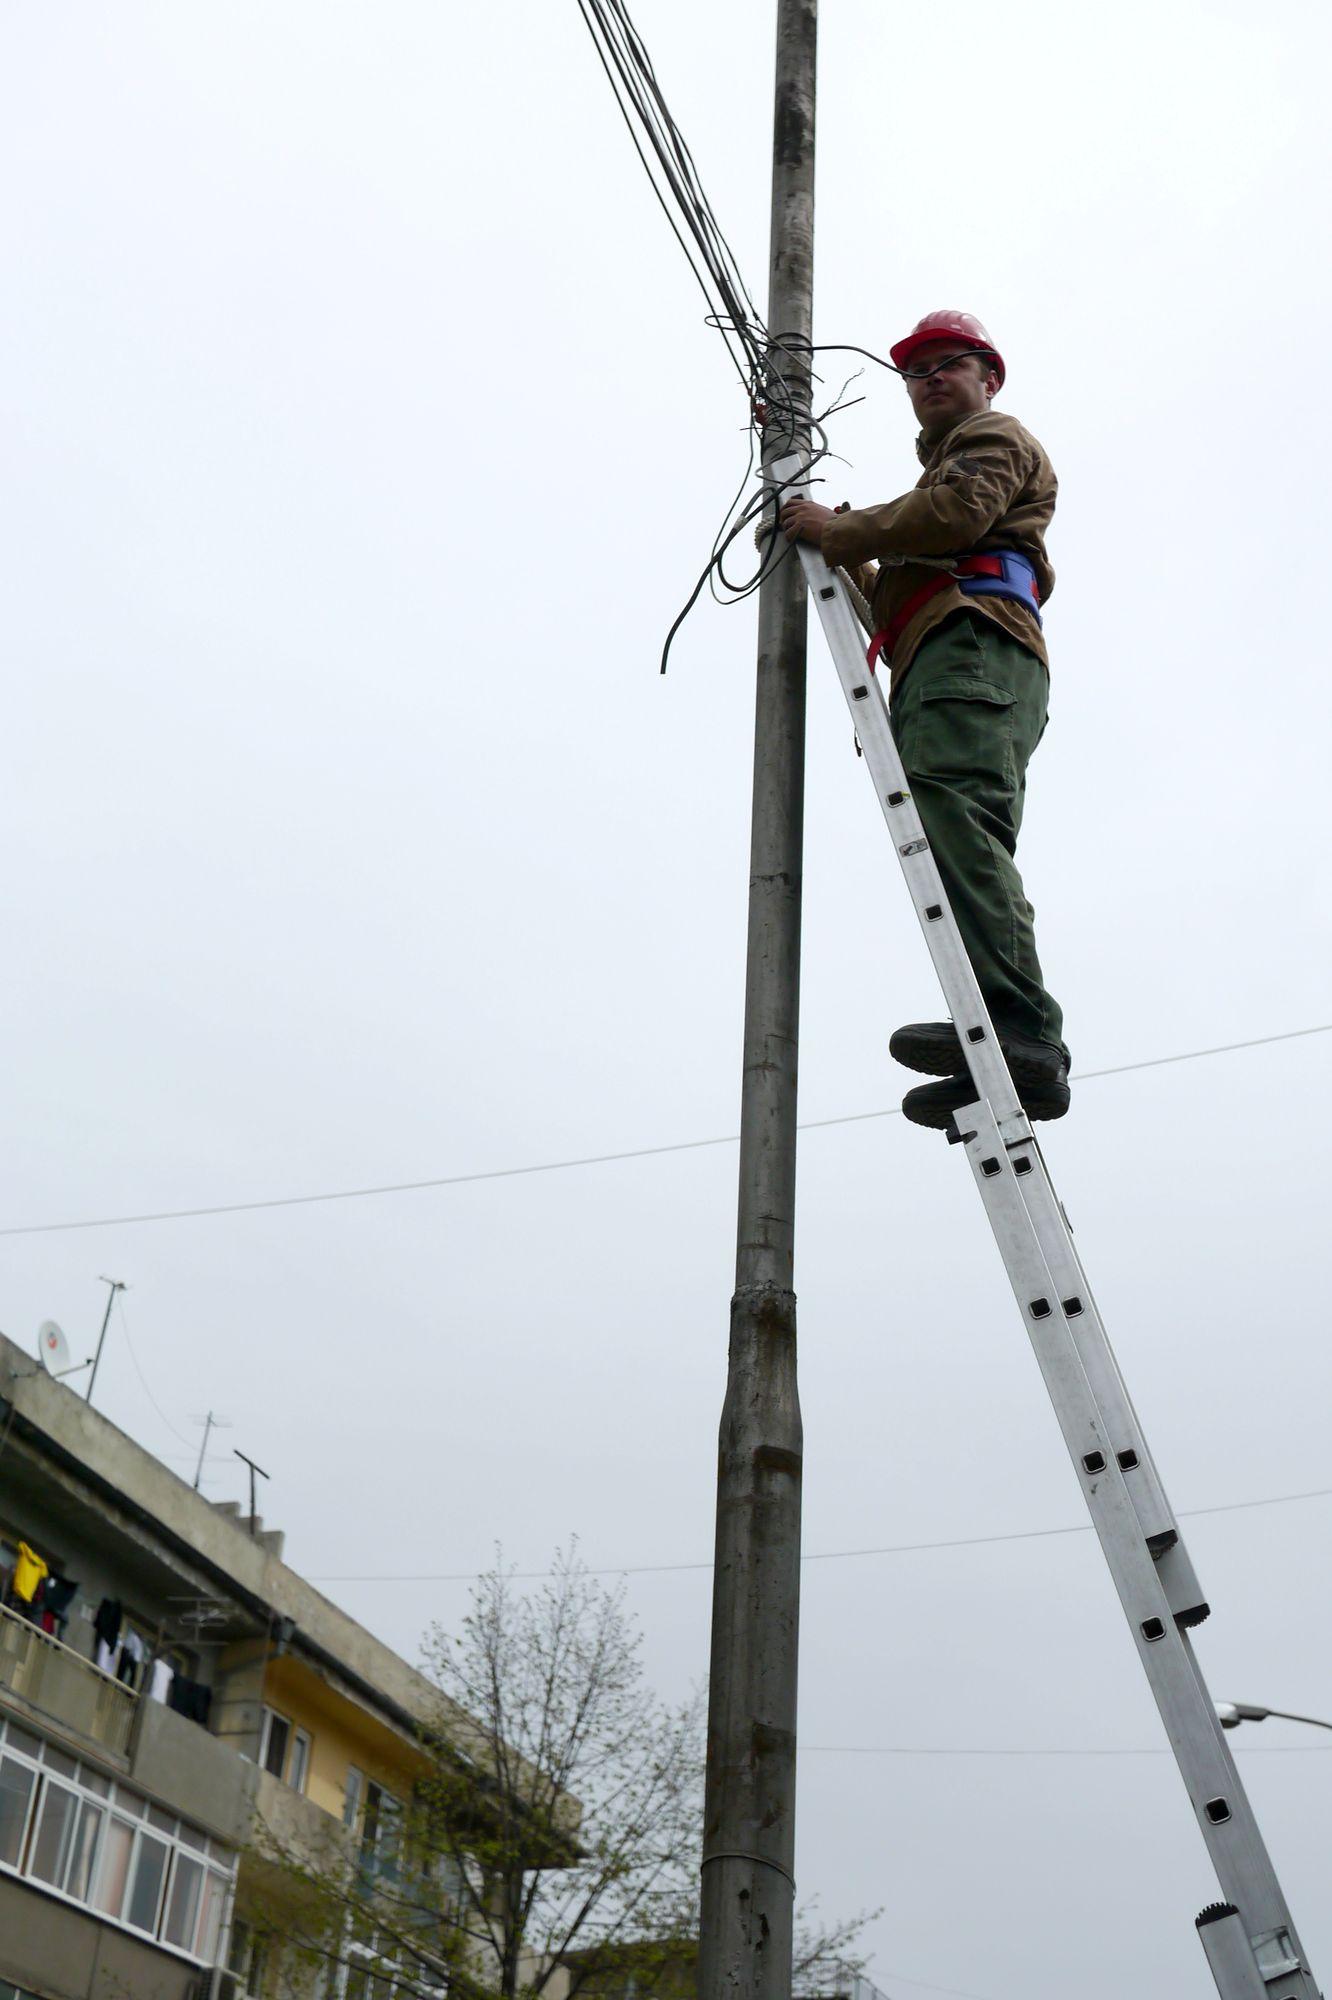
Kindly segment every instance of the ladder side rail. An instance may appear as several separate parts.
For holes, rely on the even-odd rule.
[[[959,1033],[976,1090],[994,1106],[1006,1144],[1030,1137],[1030,1126],[1023,1113],[910,793],[881,687],[866,666],[859,628],[841,580],[817,551],[800,544],[801,559],[857,733],[942,989]],[[1086,1360],[1094,1376],[1100,1406],[1116,1435],[1115,1452],[1131,1452],[1136,1458],[1131,1484],[1145,1540],[1159,1541],[1178,1536],[1175,1520],[1113,1359],[1097,1354],[1094,1323],[1089,1319]],[[1180,1596],[1202,1597],[1196,1579],[1181,1578]]]
[[[1077,1283],[1089,1305],[1104,1348],[1104,1364],[1116,1387],[1119,1402],[1113,1406],[1124,1413],[1124,1431],[1130,1447],[1139,1451],[1147,1478],[1159,1495],[1162,1515],[1172,1526],[1174,1540],[1167,1546],[1153,1541],[1168,1594],[1177,1614],[1206,1604],[1206,1598],[1166,1494],[1163,1483],[1079,1253],[1067,1213],[1054,1188],[1038,1144],[1041,1174],[1024,1183],[1024,1196],[1044,1241],[1056,1229],[1063,1239]],[[1041,1212],[1043,1203],[1050,1216],[1048,1225]],[[1102,1399],[1102,1409],[1113,1407],[1108,1399]],[[1042,1196],[1043,1185],[1049,1192]]]
[[[1178,1525],[1120,1371],[1107,1332],[1073,1243],[1067,1218],[1049,1177],[1038,1145],[1033,1141],[1031,1164],[1020,1182],[1023,1201],[1052,1275],[1058,1299],[1069,1306],[1070,1331],[1081,1356],[1111,1438],[1118,1463],[1127,1476],[1145,1540],[1154,1557],[1162,1563],[1175,1613],[1198,1611],[1197,1623],[1205,1613],[1205,1597],[1187,1556],[1182,1555]]]
[[[1068,1253],[1077,1272],[1079,1283],[1101,1327],[1109,1359],[1118,1379],[1122,1395],[1130,1413],[1132,1425],[1142,1439],[1142,1427],[1112,1344],[1077,1246],[1071,1221],[1053,1186],[1053,1180],[1038,1141],[1037,1148],[1043,1176],[1049,1187],[1049,1197],[1057,1213],[1058,1221],[1066,1241]],[[1143,1437],[1143,1446],[1150,1460],[1151,1455]]]
[[[1192,1649],[1172,1611],[1156,1567],[1141,1539],[1137,1517],[1123,1472],[1115,1460],[1058,1298],[1041,1281],[1050,1275],[1030,1224],[1019,1183],[1026,1148],[1005,1149],[991,1108],[981,1101],[957,1113],[968,1134],[964,1148],[1082,1490],[1105,1558],[1223,1894],[1240,1910],[1255,1962],[1267,1955],[1279,2000],[1319,2000],[1278,1880]],[[1223,2000],[1244,2000],[1252,1984],[1219,1987]]]
[[[1227,1795],[1249,1822],[1246,1837],[1251,1853],[1256,1851],[1259,1865],[1271,1872],[1277,1899],[1272,1923],[1252,1936],[1251,1942],[1265,1981],[1281,1983],[1278,1991],[1303,1993],[1306,1989],[1288,1985],[1291,1974],[1302,1971],[1308,1982],[1307,1991],[1316,2000],[1321,2000],[1320,1991],[1311,1974],[1282,1891],[1237,1766],[1229,1736],[1224,1729],[1187,1630],[1179,1633],[1183,1655],[1193,1674],[1203,1713],[1213,1734],[1223,1767],[1229,1768],[1231,1790]]]
[[[1050,1268],[1061,1300],[1077,1302],[1069,1323],[1112,1437],[1118,1463],[1127,1474],[1149,1549],[1158,1563],[1173,1613],[1197,1625],[1207,1614],[1207,1603],[1118,1364],[1109,1336],[1074,1244],[1069,1220],[1054,1188],[1038,1144],[1033,1143],[1031,1169],[1021,1179],[1021,1196]]]

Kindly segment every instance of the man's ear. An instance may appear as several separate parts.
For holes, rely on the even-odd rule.
[[[997,369],[991,368],[986,375],[984,386],[987,401],[991,401],[998,392],[1001,385]]]

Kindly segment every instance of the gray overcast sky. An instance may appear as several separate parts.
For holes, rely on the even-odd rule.
[[[10,1226],[459,1173],[733,1132],[737,1118],[753,658],[753,611],[699,608],[662,682],[656,654],[742,469],[742,402],[621,127],[572,0],[487,9],[430,4],[8,4],[0,53],[7,690],[2,768],[8,1036],[0,1222]],[[1328,1021],[1326,651],[1328,15],[1312,5],[898,6],[826,0],[820,85],[817,336],[880,348],[937,303],[979,311],[1008,355],[1007,405],[1039,434],[1059,468],[1052,727],[1034,767],[1022,859],[1078,1068],[1095,1068]],[[87,1352],[109,1272],[133,1284],[97,1389],[104,1411],[188,1473],[204,1409],[225,1413],[207,1490],[239,1496],[235,1443],[273,1472],[264,1505],[311,1576],[474,1571],[499,1542],[526,1569],[575,1532],[593,1565],[707,1559],[733,1252],[735,1150],[725,1148],[356,1203],[0,1241],[0,1324],[24,1342],[53,1314]],[[1216,1888],[1090,1535],[806,1566],[798,1873],[830,1913],[882,1903],[873,1974],[897,1999],[942,1986],[994,2000],[1170,2000],[1213,1991],[1191,1921]],[[1332,1036],[1087,1083],[1047,1149],[1156,1453],[1179,1508],[1329,1486],[1325,1177]],[[799,1257],[808,1547],[812,1553],[1078,1523],[1081,1503],[968,1177],[943,1143],[892,1118],[811,1132],[802,1144]],[[807,1119],[893,1105],[890,1028],[936,1011],[930,975],[826,658],[812,651],[802,1084]],[[1332,1715],[1328,1500],[1197,1520],[1189,1542],[1216,1611],[1199,1648],[1215,1694]],[[765,287],[772,6],[638,0],[636,16],[752,289]],[[1243,1767],[1315,1966],[1332,1979],[1327,1820],[1332,1768],[1313,1735],[1265,1725]],[[913,481],[910,413],[895,381],[872,371],[837,428],[832,498],[886,499]],[[706,1667],[709,1577],[701,1570],[632,1580],[655,1683],[674,1696]],[[411,1658],[426,1621],[460,1616],[465,1587],[384,1581],[327,1587]]]

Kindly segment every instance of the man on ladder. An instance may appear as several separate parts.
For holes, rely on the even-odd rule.
[[[869,659],[890,665],[892,728],[930,846],[1024,1109],[1031,1119],[1058,1119],[1069,1107],[1068,1062],[1060,1008],[1046,990],[1034,942],[1033,913],[1013,858],[1024,806],[1026,766],[1047,719],[1048,660],[1039,613],[1055,582],[1043,541],[1057,499],[1056,475],[1041,445],[1013,418],[990,407],[1005,378],[1005,364],[980,322],[970,314],[947,310],[928,314],[890,351],[922,427],[916,448],[925,470],[914,490],[884,505],[837,512],[804,498],[788,501],[780,515],[787,537],[819,545],[827,564],[856,571],[877,625]],[[909,1090],[901,1107],[910,1121],[940,1129],[976,1094],[951,1021],[902,1027],[891,1037],[890,1051],[903,1065],[943,1080]]]

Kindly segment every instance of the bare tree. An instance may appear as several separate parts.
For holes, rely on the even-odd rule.
[[[575,1951],[650,1950],[656,1941],[688,1935],[692,1922],[699,1821],[701,1704],[697,1697],[677,1709],[662,1707],[645,1684],[639,1635],[624,1612],[623,1585],[607,1591],[573,1553],[557,1555],[546,1582],[532,1595],[515,1593],[509,1573],[498,1566],[479,1581],[459,1638],[433,1629],[427,1645],[427,1669],[453,1701],[477,1721],[483,1744],[473,1769],[440,1767],[427,1786],[462,1882],[464,1918],[474,1944],[499,1970],[495,1990],[507,2000],[522,1992],[537,1999]],[[468,1811],[479,1775],[490,1805],[484,1826]]]
[[[632,1977],[636,1992],[680,1992],[691,1980],[698,1933],[698,1868],[701,1851],[703,1700],[700,1692],[676,1709],[660,1704],[645,1681],[639,1634],[625,1609],[623,1584],[610,1590],[589,1573],[574,1550],[557,1554],[542,1586],[525,1594],[502,1563],[478,1580],[459,1635],[431,1628],[424,1646],[425,1669],[441,1691],[438,1725],[423,1742],[423,1768],[412,1798],[357,1829],[350,1858],[342,1842],[316,1858],[264,1834],[256,1845],[271,1887],[251,1916],[286,1944],[289,1990],[308,1990],[313,1967],[346,1965],[359,1981],[392,1967],[404,1993],[450,1992],[466,2000],[541,2000],[542,1995],[610,1994]],[[861,1918],[826,1928],[803,1927],[797,1949],[802,1991],[830,1990],[829,1973],[854,1973]]]

